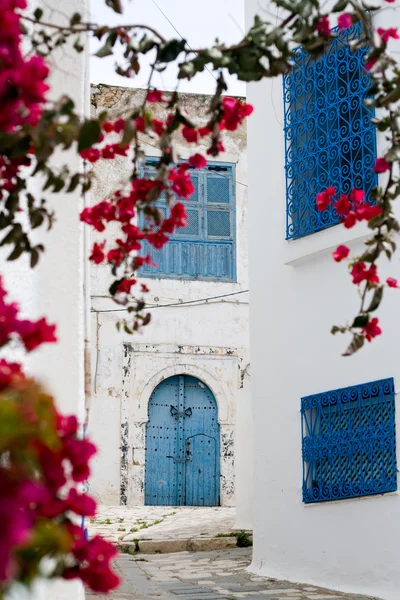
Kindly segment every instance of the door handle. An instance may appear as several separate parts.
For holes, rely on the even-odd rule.
[[[174,456],[166,456],[166,458],[173,459],[178,462],[181,463],[185,462],[186,459],[179,458]]]
[[[183,411],[178,411],[172,404],[170,407],[170,412],[172,416],[176,418],[183,417],[190,417],[192,414],[192,410],[190,407],[186,409]]]

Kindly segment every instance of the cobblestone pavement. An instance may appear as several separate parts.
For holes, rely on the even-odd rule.
[[[99,534],[114,542],[120,541],[127,542],[142,538],[154,540],[190,539],[215,536],[219,533],[223,534],[230,533],[234,527],[235,519],[235,508],[227,507],[174,507],[152,506],[125,507],[121,506],[111,507],[100,505],[95,519],[88,521],[86,525],[90,536]]]
[[[116,567],[123,581],[120,589],[110,596],[109,600],[234,600],[244,598],[251,600],[371,600],[364,596],[345,594],[316,587],[256,576],[245,571],[251,560],[251,548],[237,548],[230,550],[191,553],[185,552],[171,554],[153,555],[122,555],[117,559]],[[88,600],[106,600],[106,596],[88,595]]]

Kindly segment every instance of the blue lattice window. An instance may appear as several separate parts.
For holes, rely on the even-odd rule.
[[[348,193],[354,188],[363,189],[368,199],[372,189],[377,183],[376,175],[373,171],[376,155],[376,139],[375,126],[370,122],[375,113],[363,103],[368,93],[371,78],[363,65],[367,49],[360,49],[354,52],[346,45],[360,35],[360,24],[339,33],[323,55],[315,60],[301,48],[297,49],[293,61],[293,66],[283,80],[284,102],[284,123],[286,159],[286,196],[287,206],[286,239],[298,238],[337,224],[340,218],[332,207],[321,213],[316,210],[315,195],[330,186],[335,186],[339,193]]]
[[[187,227],[177,230],[163,250],[156,250],[148,244],[144,244],[143,252],[150,255],[157,267],[146,265],[140,271],[141,276],[151,277],[227,281],[236,281],[236,249],[235,244],[236,232],[235,209],[235,169],[233,163],[208,163],[207,168],[200,170],[192,170],[191,175],[196,189],[189,202],[185,202],[188,216]],[[145,169],[145,176],[154,176],[156,159],[148,159]],[[164,215],[168,215],[168,207],[164,198],[158,204]],[[145,224],[142,216],[141,225]]]
[[[303,486],[303,501],[307,503],[342,499],[390,492],[397,489],[396,445],[395,440],[395,398],[393,378],[382,380],[305,397],[301,401],[302,428]]]

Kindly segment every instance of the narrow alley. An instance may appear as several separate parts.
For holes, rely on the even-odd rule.
[[[116,561],[116,569],[122,580],[121,587],[109,596],[88,595],[89,600],[162,600],[233,600],[244,598],[251,600],[369,600],[364,596],[345,594],[316,587],[256,576],[248,572],[247,568],[251,561],[251,548],[237,548],[217,551],[192,553],[186,552],[167,554],[154,554],[148,555],[140,553],[134,556],[127,554],[121,554]]]

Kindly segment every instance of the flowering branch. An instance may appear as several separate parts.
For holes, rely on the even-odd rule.
[[[18,213],[27,209],[31,228],[52,224],[53,218],[44,199],[35,198],[27,191],[26,180],[31,174],[43,178],[43,192],[73,191],[78,187],[84,192],[90,188],[93,175],[91,171],[71,173],[67,166],[55,171],[48,163],[56,149],[77,148],[83,158],[90,163],[133,154],[131,180],[108,199],[82,213],[82,220],[99,231],[104,231],[108,223],[119,222],[122,235],[109,250],[103,242],[95,243],[90,259],[96,264],[107,262],[116,278],[110,289],[111,295],[135,315],[127,330],[135,331],[148,322],[151,316],[143,313],[144,299],[131,297],[136,271],[150,258],[141,254],[143,241],[161,249],[177,227],[184,227],[186,223],[185,207],[181,202],[174,204],[176,196],[188,201],[193,190],[189,169],[203,167],[205,158],[195,153],[188,162],[176,167],[174,136],[179,132],[194,146],[201,136],[209,139],[208,155],[215,157],[223,150],[222,131],[235,129],[251,111],[252,107],[222,96],[227,88],[224,78],[224,71],[235,74],[243,81],[256,81],[285,73],[291,65],[293,43],[300,44],[313,56],[321,55],[335,36],[328,17],[315,0],[299,1],[275,0],[275,5],[284,12],[284,19],[275,26],[256,17],[254,24],[240,42],[232,46],[218,45],[193,51],[184,40],[167,40],[151,27],[139,24],[111,28],[84,21],[77,12],[65,26],[42,20],[43,10],[37,9],[32,17],[22,12],[26,8],[25,0],[8,0],[0,14],[7,35],[3,38],[3,82],[0,87],[4,108],[0,122],[0,171],[3,200],[0,225],[7,232],[0,245],[13,245],[9,260],[14,260],[24,253],[29,253],[32,267],[36,264],[43,249],[43,244],[32,245],[28,230],[22,227]],[[398,194],[398,179],[393,168],[398,160],[399,134],[397,101],[400,96],[399,72],[396,61],[387,52],[388,40],[399,37],[395,28],[374,30],[370,17],[375,7],[353,0],[339,0],[331,12],[339,14],[339,28],[344,29],[359,21],[363,24],[361,38],[350,42],[354,50],[364,47],[370,48],[366,66],[371,74],[371,93],[367,103],[384,110],[384,115],[373,120],[379,130],[387,133],[390,145],[386,155],[377,160],[376,172],[390,172],[386,189],[376,188],[371,197],[372,205],[350,210],[345,220],[345,227],[353,227],[358,220],[366,220],[374,235],[367,243],[367,251],[353,263],[364,263],[374,267],[383,251],[389,258],[396,248],[392,236],[400,228],[392,212],[392,202]],[[148,84],[149,91],[143,102],[126,117],[110,122],[104,112],[98,119],[81,120],[75,112],[73,102],[67,97],[50,106],[46,99],[48,70],[42,58],[73,38],[76,51],[83,51],[82,34],[91,34],[104,43],[96,56],[112,55],[117,45],[123,48],[124,64],[116,66],[116,72],[126,77],[135,76],[140,70],[140,58],[146,54],[155,53]],[[180,60],[178,79],[191,79],[208,65],[217,72],[217,87],[208,109],[208,121],[198,128],[181,110],[179,95],[175,92],[168,100],[151,87],[153,74],[172,62]],[[333,330],[350,332],[353,338],[346,355],[354,352],[365,342],[371,309],[365,307],[370,294],[374,294],[373,311],[380,305],[383,289],[377,282],[364,280],[360,312],[351,324]],[[161,154],[155,178],[141,178],[144,154],[138,133],[150,134],[158,143]],[[21,53],[21,20],[29,26],[24,32],[37,55],[27,58]],[[149,105],[155,102],[163,103],[167,112],[163,121],[153,119]],[[166,195],[171,213],[165,220],[156,205],[162,194]],[[146,216],[146,224],[141,229],[136,222],[139,212]],[[107,142],[108,135],[119,136],[117,141]],[[112,0],[113,7],[119,13],[121,6]],[[49,29],[58,33],[50,36]]]

